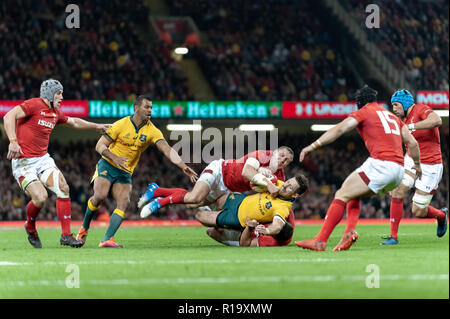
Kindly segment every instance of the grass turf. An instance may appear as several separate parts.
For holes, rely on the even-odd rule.
[[[388,231],[388,225],[360,225],[357,229],[360,235],[358,242],[347,252],[331,252],[343,233],[343,226],[338,226],[331,237],[326,252],[317,252],[300,249],[292,243],[288,246],[272,248],[226,247],[207,237],[203,227],[127,227],[119,229],[116,239],[125,249],[98,249],[97,245],[104,234],[106,228],[91,228],[85,247],[78,249],[59,246],[59,229],[38,229],[43,245],[43,249],[34,249],[29,244],[24,230],[0,229],[0,298],[169,298],[238,298],[304,299],[315,298],[449,298],[449,237],[437,238],[435,225],[419,225],[401,225],[399,235],[400,244],[396,246],[380,246],[380,236]],[[317,233],[320,226],[296,226],[294,240],[309,239]],[[366,282],[375,282],[366,276],[375,275],[371,264],[377,265],[380,277],[379,288],[367,288]],[[67,288],[66,279],[71,284],[78,274],[70,264],[76,265],[79,270],[80,288]]]

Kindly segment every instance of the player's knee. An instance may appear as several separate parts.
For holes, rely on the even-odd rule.
[[[426,208],[416,206],[418,205],[413,205],[412,210],[413,213],[416,218],[426,218],[428,214],[428,209]]]
[[[70,193],[70,189],[68,184],[67,183],[63,183],[61,184],[60,185],[60,191],[63,193],[68,194]]]
[[[335,199],[338,199],[343,201],[346,202],[350,201],[353,198],[349,198],[349,197],[345,192],[340,189],[335,193]]]
[[[412,211],[415,216],[419,218],[423,218],[427,217],[428,213],[428,207],[432,199],[433,195],[429,194],[420,194],[416,192],[412,199],[413,203]]]
[[[397,198],[403,198],[405,193],[403,189],[399,186],[399,187],[391,191],[390,195],[392,196],[390,197]]]
[[[32,200],[34,204],[38,207],[42,207],[45,203],[48,198],[48,195],[46,191],[44,192],[40,192],[34,195],[33,194]]]
[[[214,235],[216,231],[217,230],[213,227],[210,227],[206,229],[206,234],[210,237],[214,237]]]
[[[187,193],[186,194],[184,200],[187,203],[197,205],[201,203],[203,199],[201,195],[195,193],[189,192]]]
[[[199,220],[197,221],[202,222],[204,213],[203,211],[200,211],[196,213],[195,216],[196,220]]]

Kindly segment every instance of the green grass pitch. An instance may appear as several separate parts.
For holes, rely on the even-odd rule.
[[[449,237],[437,238],[435,234],[436,227],[430,224],[400,225],[400,244],[396,246],[379,246],[380,236],[388,231],[389,225],[360,225],[357,229],[360,235],[358,242],[348,251],[332,253],[332,249],[340,239],[344,226],[339,225],[330,238],[326,252],[307,251],[299,248],[292,243],[288,246],[272,248],[226,247],[207,237],[203,227],[124,227],[118,231],[116,239],[125,249],[100,249],[96,247],[103,236],[106,228],[91,228],[85,247],[78,249],[59,246],[59,230],[50,228],[40,228],[39,233],[44,246],[41,250],[30,247],[24,229],[0,229],[0,298],[155,298],[159,299],[212,298],[300,299],[345,298],[449,298]],[[308,239],[316,235],[320,225],[296,226],[294,240]],[[377,271],[379,275],[379,287],[368,288],[367,284],[376,286]],[[79,288],[68,288],[75,283],[79,277]]]

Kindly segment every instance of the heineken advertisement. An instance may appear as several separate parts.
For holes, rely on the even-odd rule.
[[[177,118],[198,119],[205,118],[210,119],[243,118],[281,118],[282,110],[282,105],[281,101],[264,102],[256,101],[153,101],[152,118]],[[89,100],[89,117],[94,118],[120,118],[134,114],[133,101],[92,100]]]

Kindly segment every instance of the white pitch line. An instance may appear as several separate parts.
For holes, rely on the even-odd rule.
[[[347,258],[315,258],[313,259],[252,259],[246,260],[239,259],[231,260],[233,259],[191,260],[148,260],[138,261],[128,260],[96,261],[61,261],[57,262],[51,261],[38,263],[26,262],[0,261],[0,266],[21,266],[44,265],[67,265],[71,264],[80,265],[100,265],[121,264],[132,265],[155,264],[159,265],[176,264],[230,264],[261,263],[272,263],[276,262],[291,263],[318,263],[333,262],[348,261],[353,259]]]
[[[80,280],[80,287],[85,286],[119,286],[142,285],[152,285],[165,284],[169,285],[192,284],[224,284],[247,283],[274,283],[283,282],[287,283],[298,282],[307,282],[358,281],[364,282],[366,276],[357,275],[351,276],[336,276],[331,275],[327,276],[281,276],[247,277],[243,276],[239,277],[214,277],[194,278],[190,277],[186,278],[152,278],[130,279],[94,280]],[[380,276],[380,281],[395,281],[400,280],[423,281],[449,281],[449,274],[413,274],[409,275],[393,274]],[[33,281],[6,281],[0,282],[0,287],[18,287],[41,286],[65,286],[65,281],[61,280],[35,280]]]

